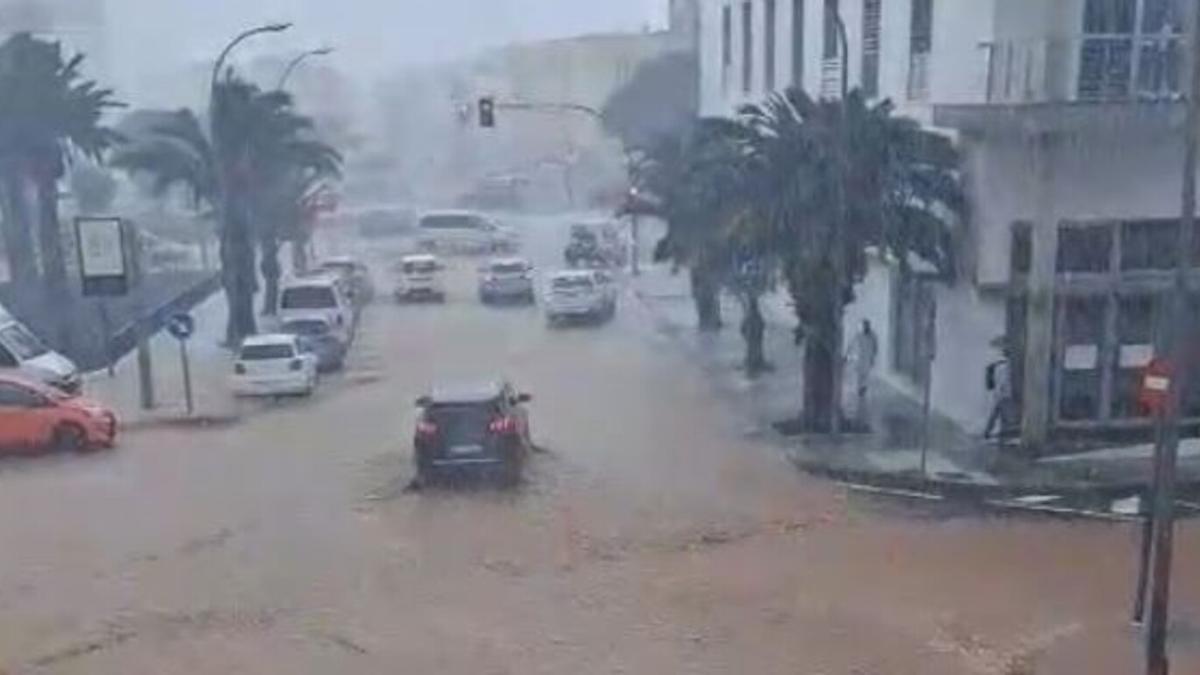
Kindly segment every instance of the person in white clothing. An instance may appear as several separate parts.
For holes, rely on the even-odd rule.
[[[845,357],[847,363],[853,363],[853,372],[857,398],[856,414],[859,419],[865,422],[867,418],[867,397],[870,377],[874,368],[878,355],[879,345],[877,336],[874,332],[871,324],[868,320],[864,320],[860,331],[854,336],[849,344]]]

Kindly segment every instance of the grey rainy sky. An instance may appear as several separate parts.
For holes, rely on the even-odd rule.
[[[507,42],[548,38],[615,30],[634,30],[665,25],[667,0],[107,0],[109,66],[127,85],[187,64],[208,61],[229,37],[247,27],[266,22],[289,20],[295,23],[294,29],[280,36],[266,36],[238,53],[244,58],[258,51],[287,52],[328,44],[337,47],[336,65],[369,78],[383,74],[405,64],[444,60]]]

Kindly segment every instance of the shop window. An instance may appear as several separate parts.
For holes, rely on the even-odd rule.
[[[1156,353],[1157,329],[1163,302],[1155,295],[1138,295],[1119,298],[1116,304],[1117,309],[1116,326],[1118,344],[1114,355],[1115,365],[1113,372],[1111,414],[1113,418],[1130,418],[1143,416],[1144,412],[1138,404],[1137,397],[1143,370]]]
[[[1174,268],[1177,263],[1178,235],[1178,220],[1141,220],[1124,222],[1121,227],[1121,267],[1122,271],[1141,270],[1165,270]]]
[[[1060,329],[1062,333],[1061,368],[1061,389],[1059,399],[1059,417],[1066,421],[1092,420],[1098,418],[1099,410],[1101,376],[1100,361],[1107,303],[1104,297],[1063,297],[1064,307]]]
[[[1057,270],[1061,273],[1103,273],[1109,270],[1113,242],[1112,229],[1109,225],[1071,225],[1060,228],[1057,262]]]

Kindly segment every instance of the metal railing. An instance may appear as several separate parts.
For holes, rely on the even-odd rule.
[[[1062,102],[1099,102],[1172,101],[1180,98],[1185,39],[1180,35],[1165,33],[1149,35],[1121,34],[1094,34],[1072,37],[980,43],[985,71],[984,95],[986,103],[1019,104]]]

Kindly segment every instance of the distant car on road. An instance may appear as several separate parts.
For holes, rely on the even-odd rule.
[[[477,212],[463,211],[436,211],[423,214],[418,223],[418,246],[424,251],[473,254],[512,252],[518,249],[518,241],[515,233],[501,227],[493,218]]]
[[[532,399],[528,394],[520,393],[507,382],[496,380],[477,385],[437,388],[416,402],[422,411],[416,425],[414,444],[418,483],[426,484],[453,470],[472,469],[496,472],[505,485],[514,485],[520,481],[525,463],[533,447],[526,404]]]
[[[318,383],[318,358],[304,343],[299,336],[291,334],[267,334],[245,338],[239,350],[230,382],[233,392],[239,396],[251,396],[312,395]]]
[[[445,267],[436,256],[429,254],[417,254],[403,257],[397,266],[398,279],[393,295],[399,303],[418,300],[445,301],[446,295],[443,274]]]
[[[302,345],[317,356],[317,365],[319,372],[332,372],[343,368],[348,349],[346,343],[341,340],[332,326],[327,320],[314,318],[297,320],[285,323],[279,332],[299,336]]]
[[[536,300],[533,276],[533,267],[527,260],[520,258],[502,258],[491,260],[481,267],[479,281],[479,298],[485,304],[503,300],[514,300],[532,303]]]
[[[616,289],[611,277],[606,272],[599,270],[570,270],[555,273],[549,279],[543,302],[548,323],[553,326],[571,319],[586,319],[600,321],[610,319],[615,314],[617,301]]]
[[[351,300],[359,306],[368,304],[374,299],[375,287],[370,271],[366,265],[360,261],[348,256],[341,256],[328,259],[322,262],[318,270],[339,275],[346,283]]]
[[[360,236],[373,239],[399,236],[411,233],[415,226],[417,215],[414,209],[407,207],[376,207],[362,210],[353,215]]]
[[[117,420],[113,412],[101,404],[82,397],[68,395],[62,391],[33,380],[18,376],[0,375],[0,450],[9,451],[32,452],[46,450],[85,451],[97,448],[111,448],[115,444]]]
[[[622,237],[621,231],[613,222],[604,221],[591,223],[578,223],[571,226],[569,242],[564,250],[564,261],[569,268],[587,267],[598,268],[611,268],[624,266],[627,256],[627,247]]]

